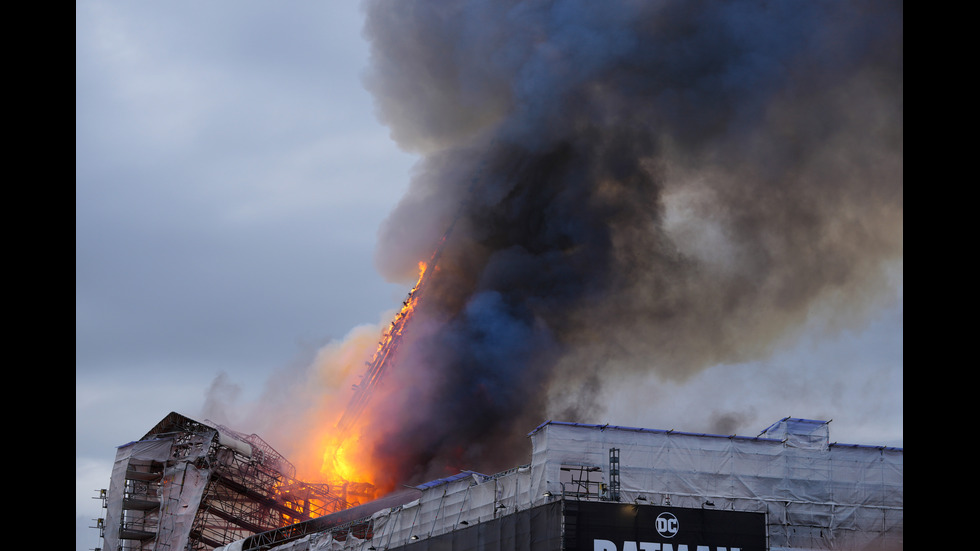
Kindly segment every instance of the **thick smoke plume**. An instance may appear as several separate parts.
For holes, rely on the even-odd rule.
[[[903,10],[901,2],[582,1],[367,0],[365,33],[373,50],[367,85],[376,98],[378,114],[400,146],[421,156],[408,192],[381,229],[378,266],[391,279],[414,284],[419,263],[442,251],[397,352],[351,440],[337,433],[336,423],[390,316],[320,350],[310,369],[275,376],[244,424],[262,434],[276,434],[276,446],[295,462],[303,480],[334,477],[375,484],[382,491],[468,469],[491,473],[528,461],[525,433],[546,419],[596,422],[605,383],[640,375],[679,382],[710,367],[765,358],[817,317],[831,329],[861,322],[891,295],[890,278],[903,253]],[[237,392],[216,380],[208,410],[221,416]],[[711,431],[733,432],[742,414],[716,413]]]
[[[391,475],[401,481],[447,473],[446,469],[510,467],[527,458],[523,434],[550,416],[571,420],[597,406],[591,399],[601,381],[643,370],[678,379],[711,366],[763,357],[817,308],[834,312],[834,324],[858,320],[881,298],[889,262],[901,262],[903,245],[903,7],[901,2],[579,1],[371,0],[366,3],[366,35],[373,49],[367,85],[376,98],[379,115],[399,145],[422,156],[407,194],[382,227],[378,263],[385,276],[410,282],[449,226],[456,220],[410,334],[386,384],[399,387],[399,397],[373,406],[386,412],[373,425],[379,437],[372,453],[405,468]]]

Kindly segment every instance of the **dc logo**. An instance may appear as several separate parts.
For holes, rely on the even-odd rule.
[[[676,535],[679,528],[679,524],[677,519],[673,514],[666,512],[662,512],[656,519],[656,529],[661,536],[666,538],[670,538]]]

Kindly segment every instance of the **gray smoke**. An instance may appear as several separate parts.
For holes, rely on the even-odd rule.
[[[422,155],[408,193],[382,227],[377,263],[386,277],[410,279],[438,245],[441,234],[457,220],[389,382],[403,388],[401,400],[387,405],[390,420],[375,429],[389,435],[375,453],[407,468],[392,475],[404,480],[443,473],[442,468],[507,468],[525,459],[524,434],[553,413],[572,416],[597,410],[590,390],[619,373],[652,372],[678,380],[711,366],[765,357],[816,309],[832,313],[831,324],[859,323],[886,294],[886,267],[903,257],[903,6],[901,2],[629,1],[477,1],[369,0],[365,5],[372,60],[366,83],[376,98],[378,114],[402,148]]]

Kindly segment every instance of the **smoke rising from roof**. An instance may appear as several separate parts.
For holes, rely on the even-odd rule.
[[[903,5],[897,1],[836,3],[568,1],[516,2],[368,0],[365,32],[373,47],[367,85],[376,98],[379,116],[402,148],[422,155],[408,193],[383,226],[377,264],[386,277],[410,281],[455,216],[459,216],[391,379],[416,398],[391,407],[396,424],[376,428],[388,436],[375,452],[418,470],[400,476],[442,475],[448,462],[471,469],[514,465],[514,457],[496,457],[488,450],[524,450],[503,444],[553,414],[568,416],[594,410],[590,389],[619,373],[651,372],[678,380],[711,366],[763,357],[816,309],[833,313],[831,324],[857,323],[888,295],[887,267],[903,257]]]

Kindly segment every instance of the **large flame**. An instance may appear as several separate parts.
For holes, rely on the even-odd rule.
[[[333,494],[339,496],[349,507],[375,499],[395,489],[391,481],[380,475],[386,468],[374,459],[371,452],[377,436],[369,428],[375,426],[376,416],[381,415],[376,408],[365,407],[369,400],[381,400],[388,391],[378,385],[404,331],[421,298],[421,289],[429,264],[420,261],[418,280],[399,310],[383,331],[379,341],[374,341],[365,330],[353,335],[326,353],[328,357],[319,360],[321,377],[335,390],[323,399],[316,415],[317,420],[309,444],[312,448],[306,451],[307,460],[296,463],[302,479],[323,481],[331,486]],[[357,368],[367,364],[366,372]],[[354,388],[354,396],[350,395],[350,388]]]

